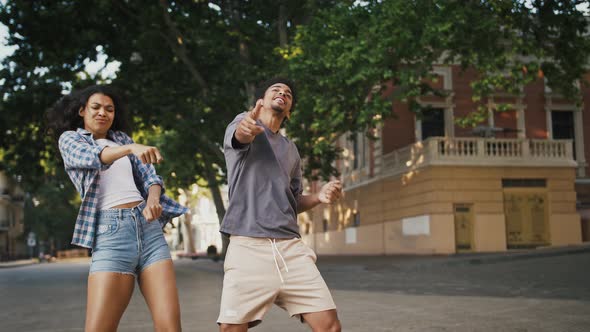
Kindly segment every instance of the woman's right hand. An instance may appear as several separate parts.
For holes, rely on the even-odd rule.
[[[163,161],[163,157],[161,155],[159,151],[156,147],[134,143],[129,146],[132,154],[136,156],[145,164],[157,164]]]

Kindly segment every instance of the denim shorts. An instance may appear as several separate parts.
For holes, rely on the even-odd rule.
[[[160,223],[156,220],[148,223],[142,214],[145,203],[143,202],[132,208],[99,210],[95,241],[92,251],[92,260],[89,273],[100,272],[113,272],[133,275],[137,277],[146,267],[161,260],[171,259],[170,251],[164,237]]]

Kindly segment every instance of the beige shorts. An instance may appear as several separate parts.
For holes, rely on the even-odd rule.
[[[292,316],[308,313],[328,310],[336,308],[329,290],[315,264],[317,257],[314,251],[297,238],[291,239],[280,239],[254,238],[238,236],[231,236],[224,264],[224,274],[223,288],[218,323],[235,324],[249,323],[250,327],[258,325],[273,303],[284,309]]]

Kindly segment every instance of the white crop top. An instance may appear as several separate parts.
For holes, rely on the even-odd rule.
[[[139,201],[143,201],[143,198],[138,190],[134,181],[131,160],[127,157],[118,158],[107,170],[100,171],[98,191],[98,206],[99,210],[109,209],[115,206],[131,202]],[[97,139],[96,141],[99,146],[119,146],[119,144],[107,139]]]

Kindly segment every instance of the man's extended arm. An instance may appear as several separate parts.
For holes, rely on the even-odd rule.
[[[297,207],[297,213],[301,213],[311,209],[318,205],[322,203],[330,204],[341,198],[342,194],[342,186],[339,180],[327,182],[319,191],[320,192],[309,195],[304,195],[300,196]]]

